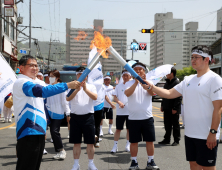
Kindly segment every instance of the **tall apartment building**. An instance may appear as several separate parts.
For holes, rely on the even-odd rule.
[[[191,65],[190,56],[191,58],[191,50],[194,46],[201,45],[205,45],[209,46],[217,39],[216,34],[217,33],[203,32],[186,32],[188,33],[183,33],[183,67],[187,67]],[[188,31],[198,31],[198,22],[189,22],[185,24],[185,30]]]
[[[182,32],[173,32],[175,33],[167,32],[155,32],[154,30],[154,33],[150,35],[150,68],[152,69],[164,64],[170,64],[177,63],[176,68],[178,69],[182,69],[182,41],[183,37],[182,36]],[[166,13],[156,13],[154,19],[154,25],[151,29],[158,30],[183,30],[183,20],[181,19],[175,19],[173,18],[173,14],[172,12],[168,12]]]
[[[92,41],[94,35],[94,31],[99,31],[103,34],[111,38],[113,48],[115,48],[120,55],[122,50],[122,56],[125,60],[126,58],[126,48],[122,47],[126,47],[127,41],[127,30],[125,29],[103,29],[103,20],[94,20],[94,29],[92,28],[71,28],[71,19],[66,19],[66,52],[67,50],[66,57],[66,63],[74,64],[76,63],[80,64],[83,63],[87,63],[88,58],[89,56],[89,52],[91,51],[90,47],[91,39]],[[121,65],[115,60],[114,60],[112,56],[109,56],[108,60],[103,58],[99,61],[102,63],[103,69],[103,73],[105,74],[108,72],[119,72],[121,69]],[[87,36],[84,40],[80,40],[78,41],[74,39],[78,36],[79,31],[84,31],[87,35]]]
[[[204,32],[154,32],[155,33],[150,35],[150,65],[151,69],[159,66],[163,64],[171,64],[176,63],[176,69],[182,69],[183,67],[187,67],[191,65],[190,59],[191,55],[191,50],[194,46],[199,45],[205,45],[210,46],[217,38],[216,33]],[[172,11],[167,13],[159,13],[155,14],[155,25],[151,29],[158,30],[179,30],[183,31],[183,19],[174,19]],[[185,24],[185,31],[198,31],[198,22],[189,22]]]

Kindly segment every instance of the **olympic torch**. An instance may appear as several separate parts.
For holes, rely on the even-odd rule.
[[[143,80],[132,68],[119,54],[111,45],[107,50],[110,54],[111,53],[114,58],[128,71],[138,80],[143,84],[146,84]]]
[[[77,81],[82,82],[88,75],[97,64],[101,55],[104,51],[103,49],[101,52],[97,52],[96,54],[88,66],[84,71]],[[68,98],[75,90],[75,89],[71,89],[67,96]]]

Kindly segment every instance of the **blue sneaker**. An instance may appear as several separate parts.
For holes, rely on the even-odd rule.
[[[129,169],[130,170],[140,169],[138,165],[139,164],[134,161],[136,160],[132,160],[131,165]]]
[[[146,169],[151,170],[160,170],[158,166],[156,166],[156,165],[153,159],[152,159],[150,163],[147,162],[147,166]]]

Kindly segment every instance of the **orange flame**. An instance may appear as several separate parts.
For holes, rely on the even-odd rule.
[[[112,44],[111,38],[107,36],[103,35],[99,32],[95,31],[94,34],[94,38],[91,42],[90,48],[92,49],[94,46],[97,47],[98,51],[104,50],[104,53],[103,51],[102,55],[104,58],[108,58],[108,52],[107,54],[106,49],[110,47]]]
[[[78,34],[79,35],[75,38],[74,39],[78,41],[81,40],[85,40],[88,35],[89,34],[87,34],[83,31],[79,31]]]

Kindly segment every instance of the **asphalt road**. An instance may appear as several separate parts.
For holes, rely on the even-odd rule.
[[[156,135],[155,150],[155,163],[159,166],[161,170],[189,170],[189,165],[185,158],[184,133],[184,129],[181,129],[182,138],[179,146],[169,146],[159,145],[158,142],[162,140],[164,135],[163,122],[163,114],[159,110],[160,106],[160,102],[153,102],[153,113],[155,121],[155,131]],[[124,151],[126,141],[125,137],[126,133],[126,130],[123,130],[118,144],[119,152],[115,154],[111,154],[110,152],[113,146],[113,135],[108,135],[108,122],[105,120],[103,128],[104,136],[102,142],[100,142],[100,148],[96,148],[94,162],[98,169],[104,170],[109,169],[128,169],[131,163],[130,154]],[[15,170],[16,164],[16,145],[15,128],[13,123],[0,123],[0,170]],[[55,154],[54,148],[52,143],[50,143],[50,133],[51,132],[47,131],[47,141],[45,147],[49,154],[43,156],[42,164],[40,170],[70,170],[74,163],[72,151],[73,147],[73,144],[69,144],[67,137],[68,131],[66,127],[61,127],[61,134],[64,146],[67,153],[67,158],[63,161],[59,161],[52,158]],[[146,167],[147,157],[145,143],[141,142],[139,145],[138,160],[139,166],[142,170]],[[82,143],[82,150],[80,160],[80,166],[81,170],[86,170],[88,166],[88,160],[86,152],[86,145]],[[222,147],[219,145],[217,164],[217,169],[221,170],[222,164]],[[112,130],[115,131],[115,118]],[[172,138],[171,143],[174,142]]]

